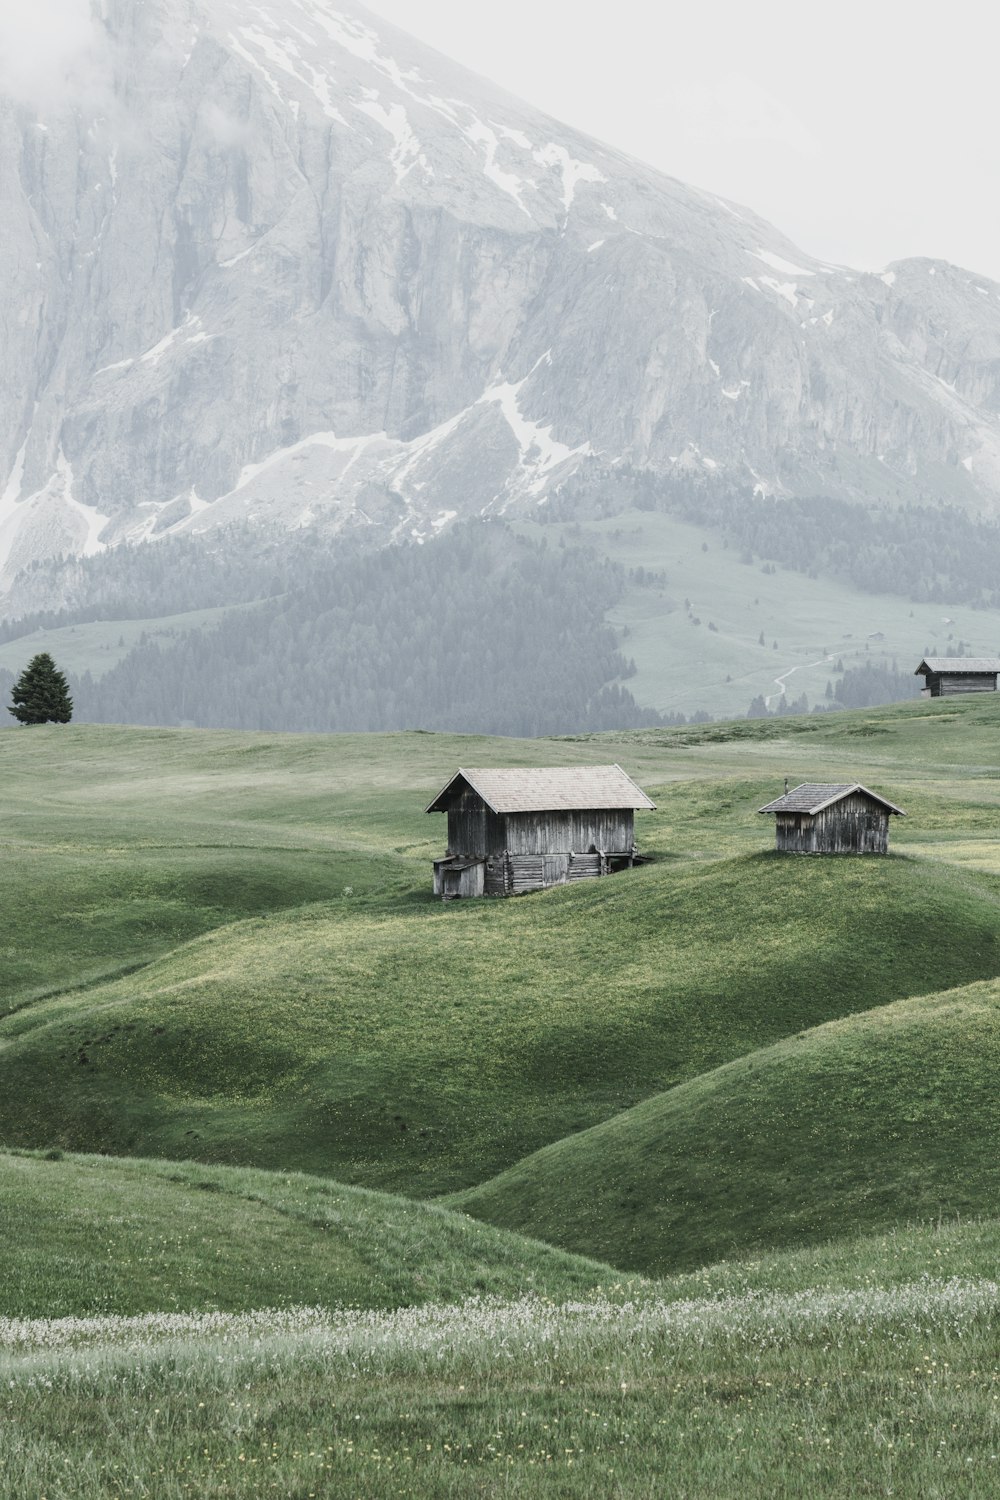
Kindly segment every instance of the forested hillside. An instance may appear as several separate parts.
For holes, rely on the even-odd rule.
[[[18,638],[40,628],[48,630],[95,620],[142,619],[250,601],[286,590],[317,551],[330,552],[330,543],[302,533],[285,534],[236,524],[203,540],[178,537],[108,549],[89,556],[40,561],[19,575],[7,616],[0,623],[0,642]],[[338,555],[345,559],[355,552],[345,538],[338,543]]]
[[[274,593],[247,610],[234,610],[213,629],[179,636],[171,646],[143,641],[99,681],[85,673],[74,685],[78,718],[101,722],[176,723],[243,729],[366,731],[411,727],[525,735],[657,724],[660,715],[640,708],[621,683],[632,671],[603,615],[625,587],[622,570],[581,548],[541,546],[517,538],[501,522],[463,524],[426,546],[398,546],[348,559],[313,545],[296,549],[295,566],[268,580]]]
[[[1000,589],[997,582],[1000,559],[1000,527],[995,520],[971,514],[952,503],[876,507],[830,495],[763,496],[752,485],[738,486],[688,473],[667,478],[621,464],[612,470],[592,470],[569,479],[538,519],[571,521],[591,515],[616,515],[629,509],[662,511],[721,534],[748,562],[769,561],[807,576],[839,578],[870,594],[889,594],[919,602],[963,603],[983,608],[1000,607]]]

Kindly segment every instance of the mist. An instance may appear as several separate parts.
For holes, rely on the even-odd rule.
[[[88,0],[30,0],[29,4],[0,5],[0,92],[38,110],[97,102],[104,91],[107,40]]]

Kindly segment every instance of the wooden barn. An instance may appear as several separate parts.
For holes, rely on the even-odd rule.
[[[924,693],[933,697],[982,692],[996,692],[1000,661],[999,657],[974,657],[940,658],[936,657],[923,659],[914,673],[925,678]]]
[[[891,815],[904,815],[902,809],[857,783],[847,784],[804,783],[758,810],[762,814],[773,814],[776,818],[776,849],[782,852],[809,854],[885,854],[888,850],[888,822]]]
[[[425,811],[448,814],[447,856],[434,862],[434,893],[444,898],[518,894],[577,879],[598,877],[632,866],[639,857],[634,835],[634,814],[637,809],[654,810],[654,804],[618,765],[577,768],[504,769],[460,768]]]

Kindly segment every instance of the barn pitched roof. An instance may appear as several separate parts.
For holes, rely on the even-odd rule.
[[[460,768],[427,808],[427,812],[445,812],[452,795],[461,781],[474,790],[495,813],[622,809],[655,809],[655,804],[616,763],[603,766],[547,768]]]
[[[913,675],[920,675],[941,673],[954,674],[1000,674],[1000,657],[932,657],[923,659]]]
[[[905,815],[902,809],[858,783],[804,783],[758,810],[762,813],[796,812],[814,815],[852,794],[859,793],[882,806],[891,814]]]

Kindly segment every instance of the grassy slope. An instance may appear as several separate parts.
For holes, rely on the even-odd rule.
[[[668,1273],[656,1281],[625,1277],[609,1266],[478,1221],[461,1212],[301,1174],[155,1160],[3,1151],[0,1155],[0,1229],[6,1265],[0,1291],[0,1318],[135,1316],[150,1312],[244,1311],[262,1307],[304,1306],[394,1308],[473,1296],[514,1297],[533,1292],[555,1301],[611,1292],[616,1297],[654,1296],[664,1302],[904,1285],[930,1271],[942,1277],[994,1277],[999,1221],[939,1217],[935,1224],[912,1225],[702,1265],[696,1271]]]
[[[157,1149],[218,1154],[248,1129],[247,1153],[279,1159],[305,1139],[345,1147],[345,1121],[361,1130],[359,1167],[423,1184],[516,1137],[526,1097],[553,1131],[581,1101],[564,1087],[578,1064],[601,1065],[605,1104],[648,1091],[667,1066],[696,1072],[676,1089],[551,1150],[588,1157],[594,1138],[622,1139],[621,1182],[636,1181],[636,1119],[688,1100],[671,1127],[677,1180],[654,1132],[635,1195],[658,1233],[672,1210],[663,1186],[699,1196],[676,1226],[691,1264],[736,1244],[799,1244],[671,1277],[656,1289],[668,1300],[752,1295],[748,1332],[684,1344],[612,1327],[520,1349],[453,1345],[433,1367],[387,1354],[374,1380],[275,1337],[240,1350],[197,1340],[125,1355],[101,1348],[77,1360],[0,1352],[7,1426],[0,1496],[253,1496],[266,1493],[553,1496],[766,1495],[996,1494],[998,1443],[995,1327],[953,1325],[923,1275],[995,1277],[998,1221],[900,1227],[937,1204],[995,1203],[996,984],[910,1001],[798,1035],[838,1003],[843,1010],[996,968],[996,876],[1000,869],[999,702],[925,705],[815,721],[531,744],[426,736],[320,739],[79,729],[2,736],[4,900],[20,902],[5,955],[8,1017],[0,1029],[0,1102],[18,1138],[48,1141],[57,1133],[161,1130]],[[606,1270],[446,1212],[304,1176],[163,1161],[53,1160],[0,1156],[4,1312],[80,1313],[335,1299],[389,1305],[480,1290],[583,1295]],[[445,910],[427,901],[428,863],[443,830],[419,808],[456,764],[580,763],[618,759],[659,794],[660,812],[642,823],[641,839],[662,861],[630,877],[519,901]],[[771,828],[752,811],[784,775],[874,782],[909,809],[893,841],[913,857],[870,863],[781,861],[764,855]],[[807,1309],[816,1287],[871,1289],[912,1281],[929,1287],[920,1316],[775,1333],[755,1294],[787,1291]],[[422,1108],[464,1111],[469,1133],[423,1138],[372,1083],[388,1045]],[[119,982],[40,1001],[31,997],[131,963],[148,965]],[[283,1068],[289,1044],[316,1063],[281,1092],[257,1085]],[[587,1237],[608,1162],[581,1168]],[[313,1086],[323,1078],[342,1114],[336,1130],[317,1116]],[[728,1047],[756,1047],[776,1033],[788,1039],[701,1074]],[[875,1221],[889,1227],[866,1239],[806,1240]],[[125,907],[146,901],[144,920],[123,927]],[[89,1042],[91,1063],[57,1054]],[[191,925],[173,927],[178,892]]]
[[[1000,785],[994,768],[1000,701],[928,704],[813,720],[537,743],[422,735],[318,737],[232,735],[71,727],[0,735],[0,766],[8,796],[4,859],[18,874],[4,894],[19,907],[5,956],[8,1018],[0,1024],[0,1138],[24,1145],[50,1144],[296,1166],[422,1194],[479,1182],[541,1145],[591,1125],[726,1060],[840,1014],[999,973],[995,873],[1000,867]],[[429,857],[439,849],[443,826],[420,809],[456,764],[578,763],[619,759],[658,795],[660,812],[641,821],[640,838],[661,862],[625,878],[515,901],[443,908],[427,897]],[[771,828],[752,811],[782,777],[862,777],[901,801],[912,816],[893,825],[895,847],[922,857],[875,862],[784,861],[764,854]],[[93,983],[99,965],[138,970],[113,983]],[[176,924],[177,901],[187,906],[190,926]],[[206,936],[164,953],[201,926]],[[75,878],[81,900],[64,899]],[[861,952],[858,932],[876,940]]]
[[[947,867],[903,859],[802,863],[764,854],[706,864],[646,869],[629,878],[556,891],[532,901],[445,906],[427,901],[375,907],[346,898],[214,932],[124,979],[29,1006],[0,1022],[0,1133],[7,1142],[203,1158],[318,1171],[363,1184],[422,1194],[477,1183],[540,1146],[606,1118],[652,1094],[816,1022],[950,983],[1000,973],[1000,913],[994,897]]]
[[[864,593],[832,578],[812,579],[788,569],[765,575],[760,564],[743,565],[737,549],[724,547],[718,535],[658,513],[634,511],[584,524],[523,525],[531,536],[566,536],[591,545],[627,568],[667,573],[665,590],[629,586],[623,600],[608,613],[612,623],[628,631],[622,650],[636,661],[637,673],[627,684],[639,702],[664,712],[706,710],[715,715],[744,712],[754,696],[781,694],[776,678],[787,673],[786,690],[792,700],[806,691],[810,704],[821,701],[838,658],[847,668],[885,657],[912,670],[929,646],[945,654],[949,639],[969,641],[977,651],[992,654],[1000,637],[1000,612],[949,604],[918,604],[897,596]]]
[[[399,791],[403,766],[419,769],[424,736],[383,737],[377,766],[363,737],[246,736],[192,732],[49,726],[0,734],[0,770],[5,791],[5,815],[0,835],[8,942],[0,951],[0,1014],[51,990],[69,988],[142,963],[196,935],[241,917],[257,916],[338,894],[349,885],[359,897],[412,889],[418,870],[401,841],[424,839],[428,860],[432,846],[417,809]]]
[[[1000,1212],[996,1079],[1000,1074],[1000,984],[993,982],[886,1006],[797,1035],[656,1097],[572,1140],[552,1145],[485,1186],[459,1196],[456,1204],[486,1220],[594,1255],[614,1254],[615,1263],[653,1273],[700,1264],[718,1254],[744,1255],[775,1240],[786,1245],[829,1239],[848,1226],[852,1232],[889,1226],[901,1218]],[[878,935],[866,928],[861,947],[878,948]]]
[[[6,1424],[0,1495],[95,1500],[147,1492],[163,1498],[340,1495],[376,1500],[395,1494],[426,1500],[498,1494],[535,1497],[767,1496],[771,1500],[873,1496],[996,1496],[999,1444],[994,1223],[891,1236],[679,1278],[622,1299],[617,1288],[597,1319],[541,1303],[468,1307],[456,1332],[405,1313],[391,1321],[370,1318],[349,1343],[270,1332],[224,1341],[205,1333],[116,1346],[114,1329],[80,1352],[0,1350]],[[850,1289],[847,1298],[828,1295],[824,1287]],[[715,1301],[714,1291],[736,1292],[735,1300]],[[955,1284],[954,1275],[986,1279]]]
[[[260,1307],[347,1304],[368,1307],[396,1307],[483,1293],[508,1297],[529,1289],[554,1298],[581,1295],[614,1277],[610,1269],[488,1227],[446,1210],[296,1174],[278,1175],[256,1170],[200,1167],[185,1163],[1,1154],[0,1159],[0,1238],[5,1268],[0,1287],[0,1318],[127,1315],[156,1311],[247,1310]]]

